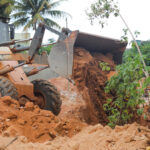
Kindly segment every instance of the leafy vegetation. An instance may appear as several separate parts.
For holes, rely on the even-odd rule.
[[[102,71],[110,71],[111,68],[110,67],[108,63],[104,62],[99,62],[100,68],[101,66]]]
[[[140,81],[143,77],[144,76],[143,71],[143,66],[141,63],[139,56],[138,55],[134,57],[135,58],[128,56],[127,58],[128,60],[124,63],[120,65],[118,65],[116,69],[117,73],[117,74],[112,77],[108,82],[105,88],[106,93],[110,93],[115,97],[112,99],[108,99],[106,103],[105,105],[104,103],[104,109],[106,112],[108,116],[110,126],[113,127],[117,124],[122,125],[130,121],[135,114],[141,115],[143,113],[143,109],[138,107],[140,104],[144,104],[146,102],[141,98],[144,94],[145,90],[144,90],[148,85],[150,82],[150,78],[145,79],[143,82],[142,86],[140,86]]]
[[[129,31],[130,34],[135,44],[135,45],[137,48],[141,61],[141,62],[143,65],[144,73],[147,79],[149,76],[149,74],[144,60],[140,49],[136,41],[134,36],[127,23],[123,17],[120,13],[120,10],[118,5],[117,0],[98,0],[92,4],[91,5],[90,10],[87,14],[92,24],[94,20],[98,20],[102,27],[104,27],[104,24],[106,24],[106,20],[112,15],[116,16],[115,17],[119,16],[122,21],[126,27],[127,29],[124,30],[125,35],[127,35],[127,31]],[[136,35],[140,34],[137,32],[135,32]],[[126,41],[126,38],[125,39]]]
[[[118,3],[114,0],[97,0],[97,1],[92,4],[91,3],[90,10],[87,10],[86,13],[89,18],[89,19],[91,22],[92,25],[94,21],[97,20],[98,20],[98,22],[103,28],[104,26],[107,22],[107,19],[112,15],[116,17],[119,16],[119,12]]]
[[[95,20],[99,21],[99,23],[103,28],[110,15],[116,16],[114,17],[120,16],[121,19],[124,23],[127,29],[123,29],[124,35],[120,38],[124,41],[128,41],[128,30],[135,44],[132,45],[132,49],[125,52],[124,57],[124,63],[116,67],[117,74],[111,78],[108,82],[106,86],[105,91],[112,94],[114,98],[112,99],[108,99],[106,103],[103,107],[106,112],[108,116],[110,126],[113,127],[117,124],[122,125],[130,121],[132,117],[136,114],[140,115],[143,113],[143,109],[138,107],[140,106],[139,105],[144,103],[145,102],[142,98],[145,89],[148,85],[150,83],[150,79],[146,64],[148,65],[150,62],[149,63],[148,44],[147,46],[143,45],[140,49],[132,32],[128,26],[126,22],[120,13],[120,11],[117,3],[116,0],[97,0],[95,3],[91,4],[90,11],[86,12],[92,24]],[[144,77],[145,77],[142,86],[140,86],[140,81]],[[135,36],[138,36],[139,32],[135,30]]]
[[[64,0],[57,0],[59,1],[53,0],[55,1],[47,0],[1,0],[0,3],[0,16],[3,17],[7,17],[7,18],[11,17],[12,21],[14,21],[13,24],[17,27],[24,26],[24,30],[33,27],[34,31],[37,27],[38,22],[42,22],[50,26],[51,27],[60,28],[59,24],[55,21],[55,19],[59,19],[68,16],[69,14],[63,11],[57,10],[56,7],[60,5]]]
[[[39,50],[39,54],[42,54],[42,52],[47,52],[47,54],[49,54],[53,46],[54,45],[49,45],[47,46],[41,47]]]
[[[0,0],[0,17],[4,17],[9,18],[12,11],[12,9],[14,5],[15,1],[13,0]]]
[[[121,37],[121,41],[124,42],[128,42],[128,34],[129,30],[127,28],[123,28],[122,31],[123,31],[123,35]],[[137,38],[140,33],[139,31],[135,30],[134,32],[134,36]],[[134,44],[133,41],[132,43]]]
[[[147,66],[147,68],[150,72],[149,68],[150,64],[150,51],[149,53],[150,47],[150,41],[144,41],[146,42],[138,41],[139,45],[140,48],[144,59]],[[128,57],[132,57],[133,58],[138,55],[138,52],[136,47],[134,43],[132,43],[132,45],[131,49],[125,51],[124,55],[123,56],[123,62],[127,62],[128,61]]]
[[[143,111],[142,107],[139,110],[138,106],[141,104],[144,104],[145,102],[142,98],[145,92],[145,88],[150,84],[150,78],[145,79],[142,84],[142,86],[141,87],[140,82],[144,77],[143,66],[140,59],[137,49],[134,43],[132,43],[132,48],[128,50],[126,50],[123,56],[123,61],[124,63],[116,67],[117,74],[110,79],[107,83],[105,90],[107,93],[111,93],[116,98],[107,100],[106,104],[104,104],[104,109],[108,115],[109,120],[109,124],[112,128],[113,127],[117,124],[121,125],[130,121],[135,114],[142,115]],[[148,42],[141,42],[140,47],[142,53],[147,66],[147,68],[150,73],[150,55],[149,51],[150,47],[150,41],[146,41]]]
[[[52,45],[48,45],[40,48],[39,50],[39,54],[42,54],[42,52],[47,52],[47,54],[49,54],[53,46],[53,45],[52,43],[56,42],[54,41],[56,40],[52,38],[48,40],[49,42],[49,44],[52,44]]]
[[[24,30],[28,29],[29,28],[33,27],[33,29],[36,29],[38,23],[41,22],[45,23],[50,26],[53,27],[60,28],[59,24],[51,18],[57,19],[55,18],[60,18],[64,17],[69,14],[65,12],[55,9],[56,7],[56,6],[60,5],[61,2],[63,2],[63,0],[54,1],[48,0],[19,0],[15,2],[15,6],[14,7],[15,11],[13,12],[12,16],[15,20],[14,23],[16,27],[23,26],[24,26]]]

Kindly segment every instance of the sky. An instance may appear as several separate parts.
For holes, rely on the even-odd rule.
[[[123,34],[123,33],[122,29],[126,27],[125,26],[120,18],[111,17],[108,21],[108,25],[106,26],[102,29],[100,25],[97,22],[93,25],[91,25],[89,20],[85,13],[85,9],[86,10],[89,8],[91,3],[95,1],[93,0],[68,0],[67,2],[63,2],[57,9],[62,10],[71,14],[72,18],[68,18],[68,27],[72,30],[81,30],[79,31],[95,34],[112,38],[120,39],[120,38]],[[138,39],[142,40],[146,40],[150,39],[150,8],[149,10],[150,4],[150,0],[118,0],[121,13],[124,18],[133,32],[136,30],[140,32]],[[44,37],[44,41],[46,44],[47,39],[49,39],[55,37],[54,34],[51,33],[47,31]],[[66,27],[66,23],[65,19],[63,20],[58,21],[62,27]],[[129,34],[129,39],[131,39],[130,36]]]

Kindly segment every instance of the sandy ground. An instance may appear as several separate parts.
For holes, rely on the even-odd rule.
[[[27,139],[24,137],[17,137],[19,138],[6,149],[11,150],[61,150],[145,150],[148,145],[149,141],[150,134],[150,130],[135,123],[130,125],[124,125],[126,126],[122,127],[117,126],[114,130],[108,127],[109,126],[103,127],[102,125],[98,124],[94,126],[90,126],[85,128],[79,133],[71,138],[67,137],[57,137],[55,140],[46,142],[41,144],[39,143],[27,143]],[[12,141],[15,138],[10,138],[0,137],[0,147],[3,147]]]

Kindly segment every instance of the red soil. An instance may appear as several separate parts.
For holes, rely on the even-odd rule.
[[[89,123],[98,123],[106,124],[108,120],[107,121],[107,116],[104,111],[103,108],[103,104],[107,101],[105,100],[111,96],[112,95],[109,95],[104,92],[104,88],[107,80],[107,76],[109,73],[109,71],[102,71],[99,64],[101,62],[107,62],[112,70],[114,70],[114,66],[115,66],[113,59],[110,54],[103,55],[103,54],[98,53],[94,53],[93,56],[86,50],[82,48],[76,48],[74,51],[74,61],[73,74],[73,78],[80,92],[82,92],[84,98],[87,104],[88,109]]]
[[[36,105],[32,105],[34,104],[30,102],[27,102],[24,108],[19,106],[19,103],[15,100],[13,100],[9,97],[7,96],[0,99],[0,133],[4,136],[12,136],[21,135],[27,137],[28,141],[35,142],[42,142],[55,139],[58,136],[68,136],[70,137],[74,135],[80,131],[85,125],[86,124],[81,123],[76,120],[72,119],[62,119],[53,115],[50,111],[42,110]]]
[[[24,137],[19,137],[17,141],[16,141],[7,148],[7,150],[21,150],[19,149],[28,150],[149,150],[148,146],[150,145],[150,130],[135,123],[134,124],[122,126],[118,126],[117,125],[115,129],[111,129],[111,128],[107,126],[103,127],[102,125],[98,124],[94,126],[89,126],[76,135],[70,138],[66,137],[58,137],[52,141],[48,141],[45,143],[34,143],[36,144],[31,143],[27,143]],[[13,139],[0,137],[0,148],[3,147],[9,143],[9,142]]]

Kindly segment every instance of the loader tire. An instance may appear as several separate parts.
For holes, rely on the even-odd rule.
[[[37,96],[42,95],[44,97],[45,105],[46,106],[42,107],[42,109],[49,110],[55,115],[58,115],[60,113],[61,107],[62,102],[60,98],[60,95],[56,88],[49,82],[46,80],[39,79],[32,81],[32,82],[34,86],[34,92],[35,96],[39,97]],[[41,106],[40,107],[41,109]]]
[[[14,99],[18,100],[18,95],[17,90],[15,86],[13,84],[8,78],[1,76],[0,77],[0,97],[7,96],[9,96]]]

